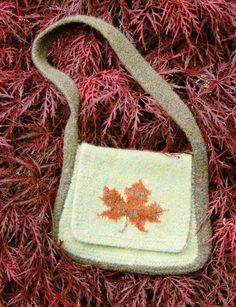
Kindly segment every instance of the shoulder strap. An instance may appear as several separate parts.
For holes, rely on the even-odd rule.
[[[88,25],[100,32],[108,41],[110,45],[133,78],[141,85],[144,90],[160,103],[177,124],[185,133],[192,146],[193,152],[193,170],[195,187],[198,181],[200,186],[195,188],[205,192],[205,199],[207,199],[208,171],[208,164],[205,143],[200,130],[191,112],[177,94],[173,91],[168,83],[159,75],[155,71],[131,43],[119,30],[99,18],[83,15],[75,15],[60,20],[52,24],[37,36],[33,44],[32,51],[32,59],[35,65],[44,77],[53,83],[61,92],[65,97],[69,105],[71,113],[65,128],[63,152],[64,159],[59,191],[56,202],[64,202],[72,175],[77,144],[78,134],[77,122],[79,105],[79,95],[77,87],[73,80],[67,75],[51,66],[47,60],[47,55],[49,48],[52,43],[68,25],[83,23]],[[61,193],[62,185],[65,191]]]

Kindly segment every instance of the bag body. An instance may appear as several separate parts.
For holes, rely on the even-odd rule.
[[[33,44],[32,53],[33,62],[45,78],[55,84],[68,101],[71,112],[64,132],[63,165],[60,182],[54,208],[54,226],[53,230],[55,239],[61,242],[63,248],[68,255],[81,264],[94,264],[107,269],[153,274],[182,274],[200,269],[208,259],[211,246],[205,242],[211,235],[210,221],[201,224],[208,205],[208,162],[205,143],[200,130],[192,114],[187,107],[173,91],[165,80],[158,75],[122,33],[112,26],[98,18],[84,15],[77,15],[65,18],[53,24],[38,35]],[[47,53],[51,43],[66,28],[77,23],[85,23],[100,32],[107,40],[129,72],[150,95],[160,103],[185,133],[192,146],[192,153],[167,154],[145,150],[123,149],[97,146],[83,142],[78,144],[77,118],[79,109],[79,94],[76,85],[67,75],[51,66],[47,61]]]

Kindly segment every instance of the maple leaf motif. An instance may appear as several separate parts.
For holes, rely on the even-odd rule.
[[[103,196],[99,198],[106,204],[107,207],[109,207],[109,210],[105,211],[98,215],[108,217],[109,219],[118,220],[125,215],[125,202],[121,195],[120,194],[116,189],[109,189],[106,185],[103,190]]]
[[[141,179],[139,181],[134,183],[130,188],[127,187],[126,186],[124,194],[125,193],[127,197],[127,202],[133,203],[135,205],[142,205],[148,201],[148,197],[151,193],[151,191],[146,188],[143,183]]]
[[[155,202],[148,204],[148,198],[151,193],[144,185],[141,179],[137,182],[133,183],[131,187],[125,187],[124,193],[126,196],[126,201],[116,189],[110,189],[106,186],[104,187],[103,192],[103,196],[100,198],[109,209],[109,210],[104,211],[98,216],[103,216],[113,220],[117,221],[123,217],[126,217],[126,223],[123,230],[120,232],[123,232],[128,225],[128,221],[136,227],[143,232],[147,232],[145,228],[145,223],[148,222],[156,223],[160,223],[160,217],[165,210],[162,209],[160,205]]]

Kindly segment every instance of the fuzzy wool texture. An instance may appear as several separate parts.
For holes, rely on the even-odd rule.
[[[69,205],[72,212],[72,220],[67,221],[72,230],[71,234],[75,240],[99,245],[120,247],[145,250],[167,252],[181,252],[185,246],[188,239],[192,205],[191,184],[191,179],[192,167],[191,162],[192,156],[187,154],[169,156],[164,154],[151,152],[150,151],[117,149],[91,145],[83,142],[78,147],[74,170],[76,182],[73,195],[65,201],[72,205]],[[101,198],[104,187],[117,190],[123,199],[125,199],[124,188],[129,187],[135,182],[142,180],[144,186],[152,192],[148,198],[148,203],[152,203],[157,202],[166,212],[162,214],[160,223],[150,223],[146,225],[147,233],[142,232],[131,224],[122,232],[121,231],[124,225],[124,218],[114,223],[115,221],[98,215],[107,209]]]
[[[0,189],[0,306],[75,306],[78,301],[83,306],[212,306],[232,306],[235,293],[235,277],[233,273],[235,262],[236,233],[235,184],[236,149],[235,132],[235,60],[233,23],[235,19],[232,2],[223,0],[171,1],[74,1],[15,1],[7,0],[0,3],[1,58],[0,63],[0,94],[1,98],[0,121],[1,170]],[[54,21],[73,14],[86,14],[98,16],[117,27],[128,37],[153,68],[166,79],[192,111],[204,135],[208,147],[210,188],[210,204],[206,216],[211,218],[213,230],[211,258],[201,271],[183,276],[151,276],[111,272],[90,266],[79,266],[63,253],[60,247],[52,238],[52,209],[59,181],[62,162],[63,129],[69,114],[67,103],[62,95],[38,73],[32,62],[30,53],[32,42],[36,35]],[[51,50],[50,59],[54,66],[70,75],[77,84],[81,95],[81,109],[79,120],[83,140],[96,145],[103,145],[120,148],[131,148],[183,152],[191,150],[186,138],[164,111],[146,94],[124,69],[105,40],[87,26],[78,26],[73,32],[58,41]]]
[[[88,259],[93,262],[110,264],[119,270],[119,266],[128,266],[127,270],[136,271],[144,271],[153,273],[158,272],[173,271],[180,266],[187,266],[193,262],[198,254],[195,213],[191,187],[192,183],[192,167],[191,162],[192,156],[188,154],[169,155],[147,151],[116,149],[91,145],[84,142],[78,146],[72,181],[60,220],[58,238],[62,241],[66,251],[75,255],[84,261]],[[119,190],[140,178],[151,191],[150,202],[158,201],[165,211],[159,224],[150,223],[145,226],[148,232],[142,232],[130,224],[124,231],[120,231],[124,225],[124,219],[115,222],[99,215],[105,208],[100,198],[104,185]]]

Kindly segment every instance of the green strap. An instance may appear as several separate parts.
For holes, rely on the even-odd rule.
[[[53,83],[61,92],[65,97],[69,105],[71,113],[65,128],[64,136],[63,157],[63,165],[59,189],[56,201],[56,206],[62,208],[56,212],[60,216],[67,193],[72,175],[77,145],[78,133],[77,122],[79,107],[79,93],[76,85],[72,79],[67,75],[51,66],[47,60],[47,55],[49,48],[54,40],[70,25],[81,23],[88,25],[100,32],[107,40],[127,70],[137,81],[147,93],[151,95],[167,112],[185,133],[187,138],[192,145],[193,153],[193,186],[195,190],[195,195],[199,195],[194,202],[200,201],[199,207],[205,209],[208,203],[208,164],[205,143],[200,130],[192,114],[188,108],[176,93],[171,88],[167,82],[159,75],[156,72],[131,43],[119,30],[99,18],[83,15],[75,15],[60,20],[52,24],[37,36],[33,44],[32,51],[32,59],[35,65],[44,77]],[[199,210],[199,216],[202,217],[204,210]],[[198,198],[201,192],[202,197]]]

